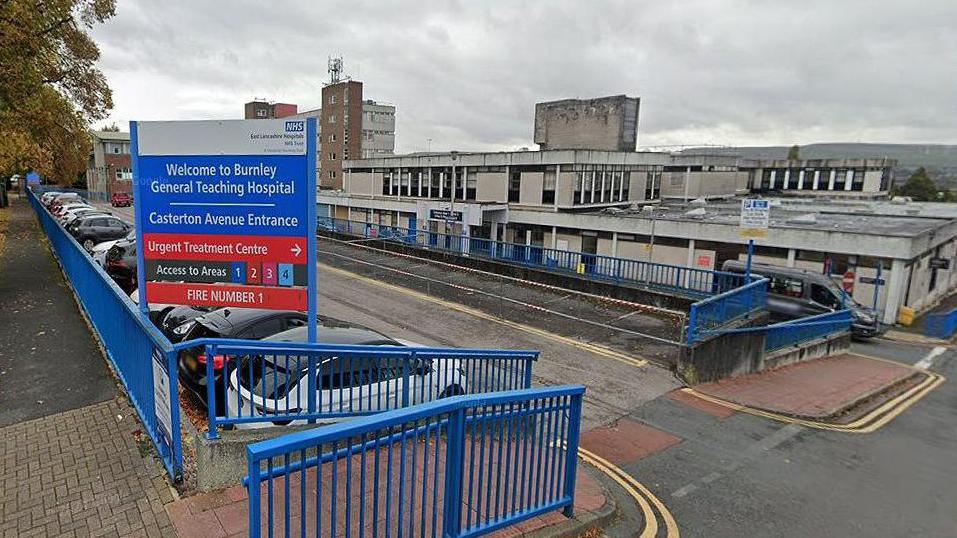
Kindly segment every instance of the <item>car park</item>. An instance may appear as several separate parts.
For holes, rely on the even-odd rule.
[[[305,408],[309,399],[308,388],[308,361],[286,356],[267,355],[242,356],[235,361],[235,367],[230,369],[225,400],[229,417],[278,415]],[[389,408],[389,402],[395,402],[404,389],[404,359],[357,357],[330,357],[318,363],[315,401],[318,409],[334,413],[351,410],[380,411]],[[409,366],[409,401],[414,404],[467,393],[467,379],[458,359],[415,359]],[[318,326],[317,341],[326,344],[389,346],[407,346],[404,342],[392,339],[365,327],[324,317]],[[300,326],[264,339],[273,342],[307,342],[308,329]],[[277,421],[239,424],[238,428],[259,428],[271,426],[306,423],[281,419]]]
[[[870,338],[885,333],[888,327],[880,322],[878,313],[873,309],[860,304],[837,286],[832,279],[825,275],[802,269],[755,263],[751,267],[751,276],[758,278],[763,277],[769,279],[767,306],[773,320],[779,321],[811,316],[844,309],[850,310],[852,318],[852,336],[859,338]],[[743,274],[747,271],[745,262],[734,260],[727,260],[722,267],[722,271]]]
[[[86,203],[86,201],[76,193],[66,192],[68,193],[61,193],[53,197],[49,202],[48,208],[53,212],[61,206],[70,203]]]
[[[243,308],[230,308],[215,309],[174,329],[174,334],[182,341],[204,338],[221,338],[259,340],[295,327],[304,327],[308,320],[306,313],[296,311]],[[200,346],[181,351],[178,364],[179,376],[185,388],[205,402],[206,398],[206,363],[208,359]],[[215,376],[215,381],[219,382],[227,360],[222,356],[212,357]]]
[[[132,205],[133,201],[132,194],[125,192],[114,192],[111,196],[110,202],[113,207],[127,207]]]
[[[108,240],[121,238],[127,235],[133,228],[132,224],[123,221],[116,217],[94,215],[77,219],[67,230],[83,247],[87,252],[91,251],[96,244]]]

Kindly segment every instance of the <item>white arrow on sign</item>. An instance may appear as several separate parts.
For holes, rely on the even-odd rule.
[[[301,254],[302,250],[300,246],[296,243],[293,248],[290,249],[294,254],[297,257]]]

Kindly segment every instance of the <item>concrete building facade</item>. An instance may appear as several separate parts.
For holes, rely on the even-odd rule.
[[[768,167],[760,162],[733,157],[642,152],[557,150],[532,152],[470,153],[428,153],[345,161],[342,191],[319,191],[320,215],[427,231],[486,238],[584,253],[718,270],[726,259],[744,259],[747,241],[738,234],[740,199]],[[779,265],[801,267],[840,277],[849,271],[856,277],[852,297],[868,306],[875,302],[875,279],[880,271],[876,302],[887,322],[895,321],[900,306],[927,309],[957,285],[957,206],[949,204],[896,203],[847,197],[840,191],[826,199],[775,196],[770,237],[758,242],[757,259]],[[812,179],[814,170],[792,166],[787,168]],[[875,176],[886,177],[886,169],[863,183],[879,189]],[[893,162],[881,161],[888,169]]]
[[[587,149],[611,151],[635,151],[638,140],[639,97],[616,96],[588,99],[567,99],[536,104],[533,141],[543,150],[572,149]]]
[[[101,199],[108,199],[113,192],[132,192],[132,168],[130,150],[130,135],[126,132],[92,131],[90,134],[92,145],[86,173],[87,187],[91,196]]]

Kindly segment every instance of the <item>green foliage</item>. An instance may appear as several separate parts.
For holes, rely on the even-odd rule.
[[[788,160],[800,160],[800,147],[797,145],[792,145],[788,152]]]
[[[954,195],[949,191],[940,191],[924,167],[920,167],[913,173],[903,185],[893,190],[892,194],[898,196],[907,196],[916,201],[944,201],[949,202],[954,201]]]
[[[115,0],[2,0],[0,4],[0,174],[20,173],[33,168],[43,175],[69,182],[85,169],[90,149],[88,122],[103,119],[112,105],[112,94],[103,75],[96,66],[100,51],[87,33],[96,24],[114,16]]]

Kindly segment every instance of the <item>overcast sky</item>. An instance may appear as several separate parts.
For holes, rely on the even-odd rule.
[[[534,105],[537,101],[622,94],[641,97],[638,140],[641,146],[684,144],[761,145],[844,141],[957,143],[957,0],[882,1],[789,1],[706,0],[613,2],[590,0],[525,2],[515,1],[271,1],[119,0],[116,17],[92,32],[102,51],[101,65],[114,92],[113,121],[162,119],[242,118],[242,104],[254,97],[300,104],[300,110],[319,107],[321,83],[327,79],[327,56],[343,55],[346,73],[363,82],[365,96],[397,106],[397,152],[423,150],[431,137],[432,149],[499,150],[531,146]]]

